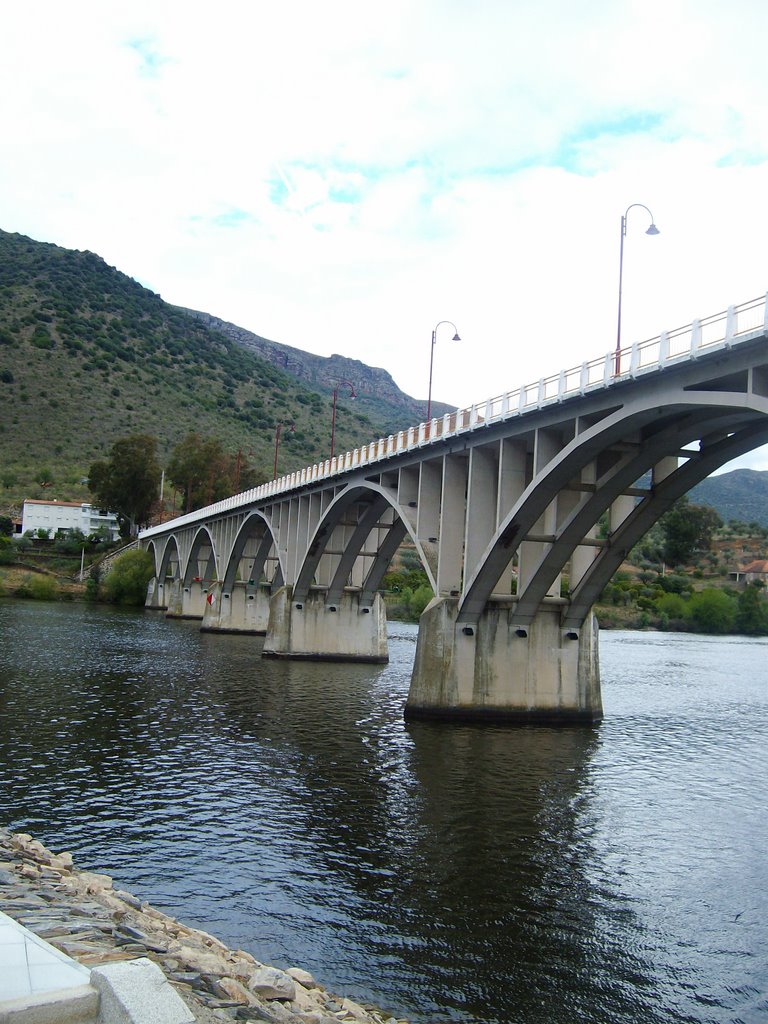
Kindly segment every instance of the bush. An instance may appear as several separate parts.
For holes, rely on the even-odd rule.
[[[688,602],[678,594],[672,593],[665,593],[655,601],[655,606],[657,613],[661,616],[666,616],[668,622],[671,620],[681,620],[685,618],[688,608]]]
[[[26,576],[21,583],[16,589],[16,596],[26,598],[37,600],[55,600],[58,596],[58,587],[56,582],[52,577],[41,575]]]
[[[145,605],[147,587],[155,571],[153,557],[145,550],[131,550],[116,559],[111,570],[104,580],[103,591],[107,599],[121,605],[136,606]]]
[[[692,623],[698,631],[706,633],[721,634],[730,632],[733,628],[736,616],[736,602],[724,591],[712,588],[707,588],[693,595],[689,602],[689,616]]]
[[[15,560],[15,548],[10,538],[0,534],[0,565],[7,565],[12,564]]]

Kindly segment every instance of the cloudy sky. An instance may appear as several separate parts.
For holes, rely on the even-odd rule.
[[[0,227],[72,248],[91,250],[174,303],[202,309],[275,340],[325,355],[337,352],[387,369],[406,393],[426,398],[432,329],[444,319],[457,325],[462,342],[443,324],[435,350],[434,398],[464,406],[614,348],[621,216],[632,203],[649,207],[661,234],[647,237],[648,215],[639,205],[629,212],[624,265],[623,341],[649,337],[765,293],[768,162],[768,5],[758,0],[389,0],[388,4],[331,0],[105,3],[101,0],[38,0],[3,6],[0,26]],[[762,453],[747,464],[768,469]]]

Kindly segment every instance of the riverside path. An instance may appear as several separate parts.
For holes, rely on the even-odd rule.
[[[165,609],[168,615],[200,619],[203,629],[266,634],[262,656],[383,662],[387,658],[385,609],[378,589],[391,560],[406,536],[414,543],[435,595],[421,619],[406,716],[551,722],[594,721],[602,717],[594,601],[633,546],[675,500],[727,461],[768,442],[768,306],[763,297],[424,423],[141,532],[139,541],[154,557],[156,573],[148,588],[147,608]],[[607,512],[608,535],[600,537],[598,523]]]

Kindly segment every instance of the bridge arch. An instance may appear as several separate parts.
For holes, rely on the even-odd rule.
[[[613,502],[628,491],[637,480],[696,439],[703,445],[710,436],[720,439],[736,430],[740,439],[753,427],[759,434],[768,414],[768,403],[761,397],[730,393],[678,392],[665,404],[657,400],[634,409],[620,408],[577,435],[535,476],[500,525],[465,586],[457,617],[460,622],[478,622],[504,569],[561,492],[591,464],[597,467],[592,484],[584,487],[573,506],[544,540],[538,562],[527,572],[524,587],[519,588],[513,619],[519,625],[530,623],[570,557]],[[633,522],[642,526],[638,541],[676,498],[734,456],[726,453],[740,446],[737,440],[707,449],[710,457],[687,453],[695,468],[675,479],[690,482],[669,501],[652,500],[660,480],[653,478],[649,499],[642,498],[643,514]],[[600,565],[621,564],[614,558],[598,556]],[[578,614],[568,613],[569,623],[575,626]],[[744,451],[763,442],[754,441]],[[660,493],[671,493],[669,486]],[[603,574],[592,574],[595,581]],[[617,453],[616,445],[626,449]],[[583,610],[582,621],[589,609]]]
[[[160,557],[159,565],[156,560],[157,571],[156,575],[159,582],[162,583],[170,576],[172,579],[179,578],[181,574],[180,570],[181,560],[178,542],[175,535],[171,534],[167,539]],[[157,559],[159,552],[156,552],[156,559]]]
[[[700,458],[690,460],[664,479],[638,503],[628,517],[621,523],[572,592],[569,606],[564,617],[564,626],[576,628],[581,625],[604,588],[634,546],[675,501],[714,471],[733,459],[768,442],[768,425],[764,420],[741,428],[726,436],[704,445]]]
[[[223,579],[223,592],[231,592],[239,573],[242,581],[254,586],[259,584],[267,563],[270,559],[276,563],[272,577],[268,582],[274,585],[279,585],[285,577],[280,561],[278,545],[274,536],[271,523],[261,512],[255,511],[246,517],[236,537],[229,556]]]
[[[194,536],[183,574],[183,585],[188,588],[192,582],[211,583],[217,579],[217,554],[213,538],[207,526],[201,526]]]
[[[397,500],[390,490],[370,480],[347,488],[338,494],[328,506],[316,528],[297,576],[293,597],[294,601],[300,603],[306,600],[310,588],[315,580],[322,560],[329,552],[329,546],[340,529],[346,528],[349,532],[344,540],[327,584],[326,602],[331,605],[338,602],[355,564],[364,557],[364,545],[376,531],[376,540],[368,556],[370,563],[364,571],[360,584],[360,607],[370,607],[381,581],[399,546],[406,534],[410,535],[426,571],[433,590],[436,586],[435,578],[408,512]],[[354,523],[344,523],[344,518],[356,505],[359,511]],[[385,521],[391,513],[391,521]]]

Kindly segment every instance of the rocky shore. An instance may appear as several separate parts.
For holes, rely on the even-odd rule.
[[[157,963],[200,1024],[218,1024],[229,1021],[264,1021],[276,1024],[355,1024],[407,1024],[374,1007],[328,993],[309,973],[296,966],[285,971],[260,963],[250,952],[231,949],[206,932],[185,925],[114,885],[110,876],[75,869],[70,853],[54,854],[27,834],[14,834],[0,828],[0,910],[78,962],[91,968],[115,961],[146,957]]]

